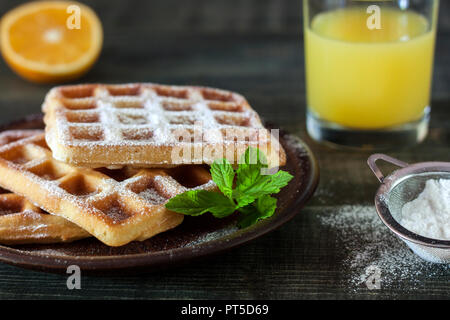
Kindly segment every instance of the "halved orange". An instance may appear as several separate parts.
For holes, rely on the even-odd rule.
[[[1,52],[8,65],[19,75],[31,81],[41,83],[70,81],[78,78],[90,69],[97,59],[101,51],[103,40],[103,32],[101,22],[93,10],[82,4],[71,1],[37,1],[22,5],[5,14],[0,23],[0,36]]]

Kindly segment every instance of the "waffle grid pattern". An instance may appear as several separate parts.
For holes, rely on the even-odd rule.
[[[183,164],[212,163],[215,159],[225,157],[234,164],[248,146],[258,147],[268,154],[276,156],[275,166],[285,161],[285,154],[278,142],[262,124],[257,114],[242,96],[231,92],[208,88],[181,86],[167,86],[151,84],[108,85],[94,84],[92,85],[68,86],[53,88],[47,96],[43,106],[47,128],[46,139],[56,159],[65,162],[82,166],[92,167],[130,165],[141,167],[167,167]],[[174,157],[181,148],[183,152],[183,158]]]
[[[13,193],[9,193],[5,190],[1,190],[0,197],[0,244],[25,244],[70,242],[89,237],[91,235],[76,225],[61,217],[49,214],[33,204],[24,197]]]
[[[183,216],[169,211],[163,206],[167,199],[192,188],[214,189],[214,185],[207,170],[202,167],[179,168],[170,170],[144,169],[132,169],[127,167],[119,170],[78,168],[55,160],[46,144],[44,135],[40,134],[8,145],[0,149],[0,173],[5,177],[0,183],[5,188],[25,196],[45,210],[61,216],[75,223],[108,245],[117,246],[125,244],[133,240],[143,240],[163,231],[174,227],[182,222]],[[184,177],[184,173],[177,173],[173,170],[188,171],[192,178],[190,182],[185,181],[189,187],[183,185],[170,175]]]
[[[210,142],[225,141],[236,142],[237,138],[254,136],[257,131],[252,129],[263,129],[262,125],[257,115],[248,105],[244,98],[235,94],[205,88],[175,87],[152,85],[135,85],[113,86],[92,85],[84,87],[70,87],[57,90],[57,95],[62,103],[55,106],[60,128],[63,132],[64,140],[73,144],[91,142],[96,143],[103,142],[107,144],[138,143],[166,144],[173,143],[192,143],[191,139],[185,141],[180,129],[184,129],[192,133],[200,126],[205,130],[214,130],[218,132],[213,135],[204,134],[198,142]],[[231,136],[228,132],[234,132]]]
[[[61,217],[49,214],[33,204],[24,197],[0,188],[0,243],[5,244],[47,243],[69,242],[91,236],[87,232],[74,224]],[[42,132],[38,130],[16,130],[12,131],[7,131],[0,134],[0,147],[12,142],[32,136]]]

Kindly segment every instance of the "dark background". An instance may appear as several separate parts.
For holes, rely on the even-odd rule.
[[[308,138],[304,128],[305,96],[301,0],[191,0],[113,1],[83,1],[94,8],[103,23],[105,40],[101,57],[91,72],[77,82],[152,82],[172,84],[195,84],[222,88],[243,93],[262,117],[302,137],[312,148],[319,160],[321,168],[321,183],[316,195],[307,207],[292,221],[278,230],[243,247],[221,255],[145,276],[100,278],[82,277],[82,290],[70,291],[66,289],[66,277],[29,271],[0,264],[0,298],[225,298],[246,299],[259,298],[282,299],[315,298],[450,298],[450,271],[440,266],[423,265],[431,270],[430,274],[417,276],[420,286],[412,286],[407,282],[399,281],[395,286],[375,292],[364,290],[353,290],[345,280],[345,257],[340,248],[337,234],[328,234],[315,218],[342,205],[371,205],[378,183],[365,165],[369,153],[336,150],[318,145]],[[441,5],[433,90],[433,107],[431,133],[424,144],[408,149],[396,148],[388,153],[409,162],[435,160],[450,161],[449,143],[450,139],[450,2],[441,0]],[[0,59],[0,124],[40,111],[40,106],[51,85],[35,85],[20,79]],[[0,6],[1,15],[22,1],[2,0]]]

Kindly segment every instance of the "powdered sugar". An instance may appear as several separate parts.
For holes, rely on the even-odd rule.
[[[446,240],[450,240],[450,180],[442,180],[428,180],[422,193],[413,201],[406,203],[402,209],[402,214],[399,222],[407,229],[423,236],[435,239]]]
[[[339,252],[344,255],[341,268],[345,271],[344,280],[350,291],[367,290],[366,282],[370,274],[369,268],[375,268],[380,271],[381,278],[380,282],[382,288],[391,288],[401,285],[406,289],[413,289],[421,286],[423,278],[446,274],[450,271],[450,265],[435,265],[424,261],[409,250],[407,246],[386,228],[377,215],[374,206],[342,206],[335,208],[331,208],[318,218],[328,233],[336,235],[336,239],[340,248]]]
[[[135,239],[136,235],[129,232],[123,231],[123,227],[131,228],[135,225],[144,223],[153,218],[155,210],[161,210],[166,199],[182,192],[188,189],[171,177],[168,173],[161,170],[144,169],[140,170],[128,168],[116,170],[78,168],[70,165],[59,162],[53,159],[50,150],[46,148],[43,134],[39,134],[9,145],[3,148],[3,158],[7,165],[8,175],[22,175],[22,184],[9,184],[11,179],[3,181],[4,186],[26,196],[44,210],[60,215],[82,227],[105,243],[115,245],[121,245]],[[22,165],[9,161],[23,149],[33,149],[29,161]],[[86,222],[85,215],[95,220],[95,224]],[[109,224],[120,224],[121,228],[111,228]],[[113,240],[105,237],[110,236],[113,231],[116,235]],[[145,215],[144,219],[133,219],[138,215]],[[41,162],[37,163],[32,156],[39,157]],[[201,189],[203,184],[199,183],[195,185]],[[158,184],[158,188],[152,189],[154,184]],[[100,192],[89,192],[97,189]],[[155,205],[160,206],[152,211]],[[38,196],[41,192],[46,196]],[[179,177],[183,177],[182,171]]]
[[[308,152],[303,142],[300,137],[290,134],[283,136],[283,139],[285,142],[289,147],[289,149],[295,150],[298,154],[300,156],[304,155],[308,155]]]
[[[158,204],[162,204],[167,201],[167,199],[161,196],[156,190],[152,189],[147,189],[139,193],[139,196],[143,198],[151,203]]]
[[[96,106],[88,111],[97,115],[97,121],[73,121],[66,115],[75,115],[86,113],[85,109],[78,110],[75,106],[88,98],[70,98],[75,107],[68,107],[58,102],[62,90],[76,90],[76,86],[63,89],[54,89],[48,94],[44,108],[45,113],[52,108],[56,109],[54,120],[57,129],[48,133],[57,135],[56,139],[62,138],[61,142],[72,145],[118,146],[123,145],[157,145],[180,144],[178,140],[174,138],[172,131],[182,128],[186,130],[193,129],[194,122],[201,122],[202,130],[210,130],[220,128],[230,128],[237,130],[242,127],[263,128],[257,115],[247,104],[244,98],[239,95],[215,90],[216,96],[228,95],[231,101],[223,101],[209,100],[204,93],[206,89],[187,87],[144,85],[139,86],[141,91],[138,95],[128,96],[127,91],[136,91],[131,85],[115,86],[123,91],[123,95],[111,95],[111,86],[93,85],[92,90],[95,95],[87,99],[93,100],[89,105]],[[139,139],[128,139],[123,134],[124,130],[140,130],[147,129],[152,131],[154,135]],[[210,142],[221,142],[223,141],[209,141],[210,137],[217,139],[216,135],[205,134],[202,138]],[[210,107],[211,102],[222,107]],[[51,143],[54,139],[48,139]]]
[[[230,225],[221,229],[207,233],[207,234],[203,235],[196,239],[186,244],[185,247],[195,247],[204,243],[210,242],[216,240],[223,239],[239,230],[237,226],[235,225]]]

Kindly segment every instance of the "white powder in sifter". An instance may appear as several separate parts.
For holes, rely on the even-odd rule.
[[[434,180],[430,179],[426,183],[425,187],[422,193],[414,200],[405,204],[402,210],[402,216],[399,223],[407,229],[420,235],[435,239],[450,240],[450,180]]]

